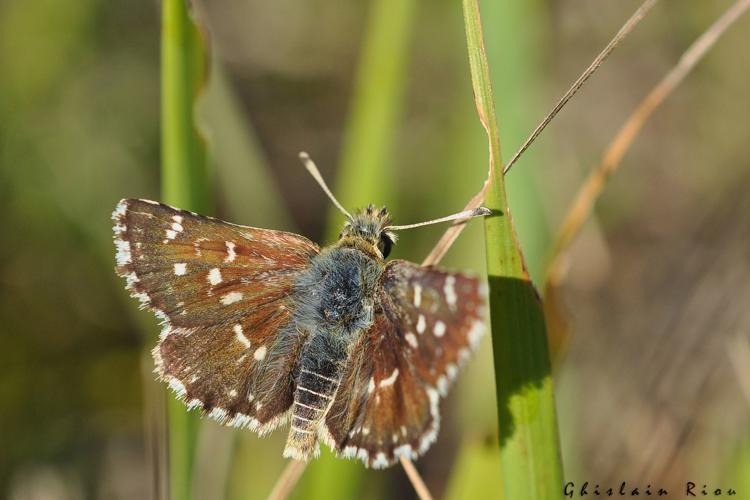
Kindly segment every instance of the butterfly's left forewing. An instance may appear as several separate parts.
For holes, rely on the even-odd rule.
[[[304,237],[289,233],[239,226],[146,200],[121,200],[113,214],[118,274],[127,279],[127,289],[164,322],[160,342],[153,351],[159,374],[190,407],[199,407],[213,418],[228,425],[245,426],[260,432],[269,431],[281,422],[292,402],[294,365],[304,338],[291,324],[288,297],[295,279],[320,249]]]
[[[400,455],[413,460],[423,454],[436,438],[440,419],[438,405],[440,397],[446,394],[450,384],[484,331],[485,285],[476,278],[419,266],[408,262],[396,260],[389,263],[384,270],[377,295],[374,323],[361,337],[352,350],[351,358],[321,432],[322,439],[343,456],[360,458],[367,466],[382,468],[394,464]]]

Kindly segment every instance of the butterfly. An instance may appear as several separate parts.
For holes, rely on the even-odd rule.
[[[368,467],[385,468],[404,458],[415,459],[424,454],[436,438],[440,422],[439,402],[485,331],[486,285],[476,277],[386,258],[397,238],[394,231],[432,223],[488,214],[487,209],[479,209],[420,224],[393,226],[387,209],[370,206],[351,215],[336,201],[309,157],[302,155],[304,164],[347,219],[337,242],[323,249],[303,236],[286,232],[237,225],[149,200],[123,198],[112,213],[117,273],[126,280],[126,289],[163,322],[158,344],[152,351],[158,375],[186,404],[222,424],[251,429],[262,436],[290,420],[284,456],[303,461],[318,456],[321,441],[342,457],[358,458]]]

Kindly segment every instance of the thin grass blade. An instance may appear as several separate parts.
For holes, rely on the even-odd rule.
[[[478,0],[463,0],[465,26],[474,97],[480,120],[487,133],[489,145],[490,182],[484,203],[495,214],[485,219],[486,250],[490,292],[490,309],[497,395],[502,483],[506,498],[548,499],[559,498],[562,481],[562,467],[545,324],[540,300],[529,278],[511,219],[502,172],[500,142],[489,70],[484,44]]]
[[[211,201],[205,144],[195,125],[195,101],[205,85],[207,64],[205,46],[201,33],[191,17],[185,0],[163,0],[162,5],[161,87],[162,93],[162,198],[167,203],[201,213],[209,213]],[[173,499],[190,499],[196,434],[199,425],[198,414],[188,413],[184,405],[170,395],[168,399],[170,492]]]

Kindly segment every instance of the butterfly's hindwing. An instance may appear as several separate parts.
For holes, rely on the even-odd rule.
[[[394,464],[400,455],[413,460],[423,454],[435,440],[439,425],[439,398],[447,393],[450,384],[484,331],[485,286],[473,277],[418,266],[408,262],[396,260],[388,263],[381,278],[374,323],[352,350],[352,355],[321,434],[322,439],[344,456],[360,458],[367,466],[382,468]]]
[[[213,418],[228,425],[245,426],[261,432],[270,430],[280,423],[292,402],[293,380],[292,372],[298,351],[304,340],[291,324],[288,297],[295,279],[320,248],[303,237],[289,233],[239,226],[146,200],[121,200],[113,214],[118,274],[126,279],[128,290],[163,321],[161,340],[153,352],[159,374],[190,407],[200,407]]]
[[[452,273],[429,267],[423,267],[406,261],[394,260],[387,265],[382,280],[385,293],[382,303],[384,313],[392,318],[392,322],[406,344],[405,350],[420,379],[430,386],[437,388],[442,396],[446,394],[460,367],[469,358],[485,331],[486,300],[487,290],[486,285],[475,277],[460,273]]]

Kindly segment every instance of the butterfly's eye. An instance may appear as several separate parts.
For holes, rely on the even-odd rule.
[[[378,244],[378,248],[382,254],[384,258],[388,257],[391,251],[393,245],[393,241],[387,233],[381,233],[380,240]]]

